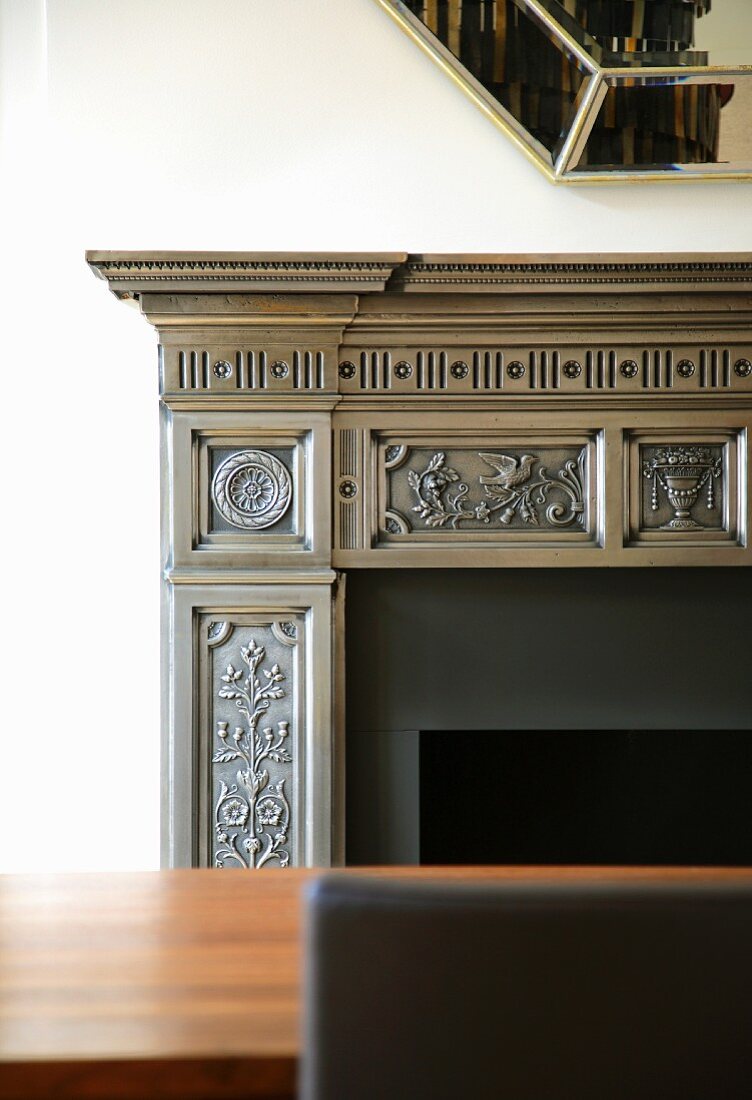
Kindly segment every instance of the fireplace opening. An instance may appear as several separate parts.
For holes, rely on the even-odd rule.
[[[448,862],[752,864],[752,760],[752,677],[749,672],[752,572],[745,569],[659,569],[457,570],[361,570],[348,573],[346,609],[346,851],[349,864]]]
[[[504,731],[423,731],[419,738],[419,796],[420,862],[424,864],[541,864],[752,865],[752,735],[745,731],[713,730]]]

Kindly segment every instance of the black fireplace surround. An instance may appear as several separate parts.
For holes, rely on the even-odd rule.
[[[347,862],[562,864],[731,865],[752,864],[752,680],[747,669],[752,578],[748,570],[683,570],[467,571],[371,572],[350,577],[347,603],[348,771]]]

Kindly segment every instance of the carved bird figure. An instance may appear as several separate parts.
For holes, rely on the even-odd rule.
[[[479,476],[480,483],[496,492],[503,490],[511,490],[529,479],[533,465],[538,456],[524,453],[520,458],[503,454],[479,453],[479,457],[496,469],[498,473],[494,476]]]

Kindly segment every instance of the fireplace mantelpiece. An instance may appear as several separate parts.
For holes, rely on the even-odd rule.
[[[342,860],[343,668],[342,571],[355,568],[446,567],[740,566],[749,564],[748,430],[752,411],[752,258],[745,256],[571,257],[90,253],[89,262],[119,297],[135,298],[159,334],[163,437],[164,715],[164,863],[249,866],[328,863]]]

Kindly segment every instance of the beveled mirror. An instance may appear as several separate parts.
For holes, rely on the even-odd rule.
[[[752,179],[752,0],[377,0],[409,34],[554,182],[579,182],[684,179]]]

